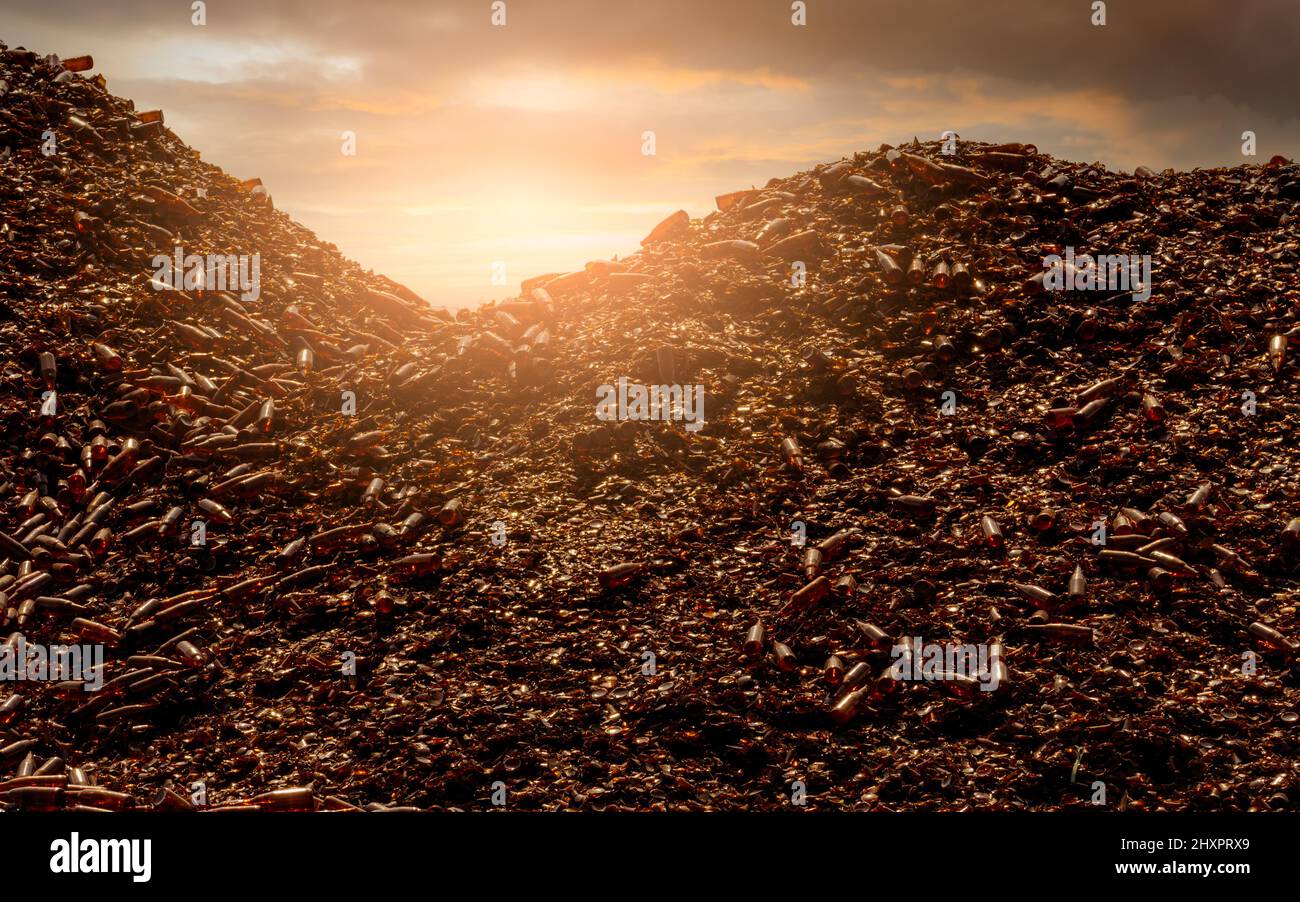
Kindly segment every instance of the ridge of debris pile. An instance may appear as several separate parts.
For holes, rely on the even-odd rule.
[[[1278,157],[1262,166],[1126,174],[1052,158],[1029,145],[921,142],[871,151],[716,199],[718,210],[697,221],[680,211],[653,228],[635,255],[526,280],[518,297],[451,314],[350,261],[273,206],[267,187],[209,166],[167,128],[161,111],[138,112],[78,64],[0,45],[0,335],[5,440],[0,449],[0,614],[6,648],[99,647],[103,664],[78,678],[0,679],[0,809],[471,809],[500,803],[523,809],[968,809],[1295,810],[1300,484],[1297,389],[1300,167]],[[258,260],[256,285],[171,282],[159,274],[180,253]],[[978,649],[978,672],[919,666],[933,646]],[[1087,255],[1146,262],[1120,273],[1100,291]]]

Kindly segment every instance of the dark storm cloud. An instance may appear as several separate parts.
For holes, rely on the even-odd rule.
[[[1300,8],[1285,0],[1109,0],[1106,27],[1091,26],[1091,0],[807,0],[808,27],[799,31],[790,26],[790,3],[779,0],[660,0],[651,3],[603,0],[507,0],[508,28],[490,28],[488,0],[397,2],[393,0],[208,0],[208,27],[218,34],[255,40],[303,42],[326,53],[362,56],[370,78],[398,83],[451,77],[489,52],[540,64],[574,61],[611,64],[637,57],[653,57],[678,66],[748,69],[763,66],[798,77],[848,77],[865,69],[902,74],[975,73],[1062,89],[1099,88],[1148,102],[1182,96],[1223,98],[1269,115],[1286,116],[1294,112],[1294,84],[1300,72]],[[151,36],[162,42],[186,40],[191,6],[184,0],[143,0],[108,3],[96,0],[6,0],[7,18],[23,23],[58,22],[105,40]]]

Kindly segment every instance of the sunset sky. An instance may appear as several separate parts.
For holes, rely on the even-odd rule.
[[[492,0],[208,0],[205,26],[191,25],[191,0],[2,0],[0,41],[67,56],[90,52],[113,93],[134,99],[138,109],[163,108],[168,126],[209,160],[241,179],[260,175],[280,208],[361,263],[405,283],[433,303],[459,306],[515,294],[522,278],[632,251],[657,220],[681,207],[697,217],[712,209],[712,197],[864,149],[954,130],[964,139],[1032,142],[1046,152],[1123,169],[1231,165],[1297,154],[1300,132],[1294,93],[1300,68],[1300,6],[1286,0],[1109,0],[1105,27],[1093,27],[1090,0],[807,0],[807,25],[794,26],[790,0],[506,0],[506,25],[492,26]],[[1258,157],[1242,158],[1241,132],[1258,134]],[[507,286],[491,284],[493,261],[506,263]],[[342,132],[356,132],[357,155],[342,154]],[[656,155],[641,153],[645,131],[655,131]]]

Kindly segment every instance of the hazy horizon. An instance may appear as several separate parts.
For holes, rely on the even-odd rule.
[[[505,25],[495,25],[489,0],[439,3],[211,0],[204,25],[194,25],[191,3],[148,0],[109,7],[86,0],[10,0],[0,40],[63,56],[91,53],[111,92],[165,112],[168,126],[212,163],[239,178],[261,177],[281,209],[364,266],[393,277],[437,305],[462,306],[514,295],[522,278],[635,251],[654,223],[680,207],[696,218],[712,210],[714,196],[886,143],[936,139],[947,129],[967,140],[1032,142],[1045,152],[1120,169],[1240,165],[1294,154],[1300,127],[1290,96],[1300,19],[1278,3],[1109,2],[1106,26],[1093,26],[1089,2],[847,2],[808,0],[805,25],[794,26],[790,2],[657,3],[507,0]],[[1257,133],[1257,156],[1242,156],[1241,132]],[[504,262],[507,285],[492,285],[493,263]],[[344,132],[355,133],[356,155],[343,154]],[[642,154],[646,131],[655,132],[655,155]]]

